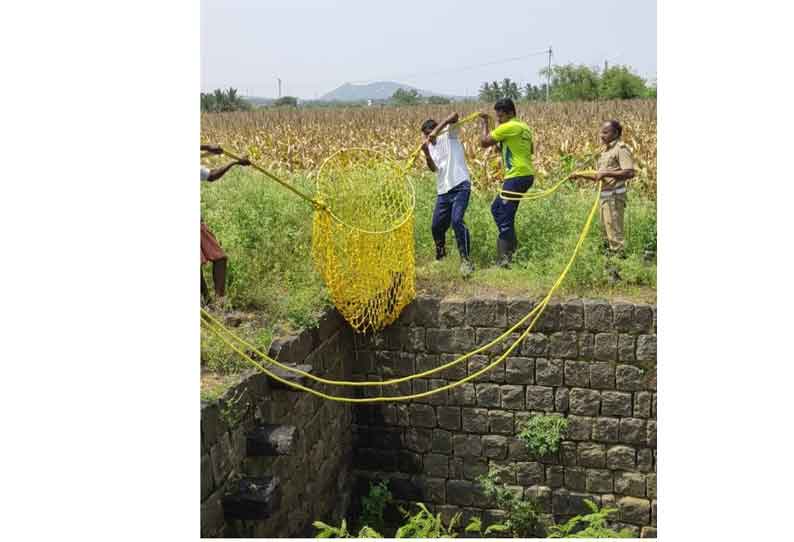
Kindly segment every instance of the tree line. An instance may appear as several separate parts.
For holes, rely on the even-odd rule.
[[[570,101],[577,100],[588,101],[604,99],[656,98],[656,88],[634,73],[630,67],[618,65],[601,70],[582,65],[567,64],[541,69],[540,76],[551,80],[547,90],[547,83],[539,85],[527,84],[522,88],[508,77],[499,82],[484,82],[478,92],[478,98],[482,101],[495,101],[501,98],[510,98],[514,100],[538,101],[545,100],[548,92],[549,99],[556,101]]]

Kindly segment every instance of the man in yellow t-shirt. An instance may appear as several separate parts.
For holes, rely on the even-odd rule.
[[[534,179],[533,154],[534,148],[532,131],[527,124],[516,119],[515,103],[509,98],[502,98],[495,103],[494,108],[499,125],[489,132],[489,115],[481,113],[482,125],[481,147],[499,146],[504,170],[504,181],[502,189],[512,192],[524,193],[532,186]],[[497,196],[491,206],[491,211],[499,232],[497,242],[497,266],[509,267],[518,244],[515,229],[515,218],[519,201],[509,201]]]

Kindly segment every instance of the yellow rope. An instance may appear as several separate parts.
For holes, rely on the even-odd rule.
[[[600,196],[601,183],[599,182],[596,193],[596,197],[570,259],[544,299],[539,303],[537,313],[526,329],[512,345],[492,363],[468,376],[444,386],[423,392],[407,395],[373,397],[369,398],[355,398],[331,395],[310,388],[296,382],[292,382],[273,373],[228,341],[218,330],[211,326],[203,319],[201,321],[203,325],[240,356],[263,372],[269,377],[285,385],[314,395],[321,398],[337,402],[350,403],[369,403],[414,400],[457,387],[491,370],[504,360],[530,332],[541,315],[554,293],[567,275],[588,233],[598,207]]]

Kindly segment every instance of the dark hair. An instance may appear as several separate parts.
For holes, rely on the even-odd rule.
[[[622,127],[620,123],[616,120],[609,120],[607,122],[616,133],[619,138],[622,134]]]
[[[428,119],[423,122],[421,129],[423,132],[427,130],[432,130],[437,126],[437,122],[432,119]]]
[[[497,100],[494,106],[494,110],[498,112],[503,112],[516,116],[516,111],[514,102],[509,98],[502,98]]]

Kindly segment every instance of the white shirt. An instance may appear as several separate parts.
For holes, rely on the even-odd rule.
[[[464,149],[459,137],[459,129],[452,125],[447,131],[436,138],[435,144],[429,144],[428,149],[431,157],[437,168],[437,194],[443,194],[449,192],[452,188],[469,179],[469,172],[466,165]]]
[[[210,173],[209,169],[203,166],[201,166],[200,180],[203,181],[207,181],[209,177]]]

